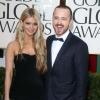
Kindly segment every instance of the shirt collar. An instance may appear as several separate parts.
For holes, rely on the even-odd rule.
[[[63,38],[64,42],[65,41],[69,33],[69,30],[67,30],[64,34],[59,37],[55,34],[55,37],[58,38]]]

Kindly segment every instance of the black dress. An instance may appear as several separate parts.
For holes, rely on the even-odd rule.
[[[15,66],[15,70],[14,75],[11,86],[10,91],[10,96],[11,100],[45,100],[43,99],[44,97],[44,91],[43,76],[39,74],[37,70],[36,69],[36,57],[35,55],[23,54],[17,54],[19,55],[15,56],[14,60]]]

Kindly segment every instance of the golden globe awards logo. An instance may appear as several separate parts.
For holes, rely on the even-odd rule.
[[[11,33],[15,33],[16,28],[18,23],[18,19],[20,18],[20,15],[23,10],[28,7],[32,7],[34,4],[34,8],[36,8],[38,10],[42,9],[41,1],[42,0],[2,0],[2,3],[0,0],[0,35],[2,32],[2,34],[6,32]],[[47,36],[48,35],[51,33],[51,18],[47,17],[47,15],[45,11],[44,9],[44,11],[42,10],[42,12],[40,12],[42,23],[43,21],[43,26],[45,30],[46,31],[44,32]],[[47,10],[49,10],[48,8]]]
[[[73,19],[76,26],[74,28],[73,33],[79,36],[79,37],[83,37],[83,38],[87,37],[96,38],[100,37],[100,0],[73,0],[73,5],[74,3],[75,8],[73,12]]]
[[[74,34],[80,38],[87,43],[89,49],[89,53],[92,54],[100,54],[100,46],[98,46],[98,43],[100,43],[100,0],[66,0],[66,5],[70,6],[73,12],[73,25],[72,30],[73,34]]]

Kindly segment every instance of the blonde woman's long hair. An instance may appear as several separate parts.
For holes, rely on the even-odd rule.
[[[26,18],[30,16],[36,19],[38,26],[38,30],[37,31],[33,36],[33,40],[35,45],[34,45],[36,57],[36,67],[39,72],[42,73],[46,72],[47,68],[46,64],[47,60],[46,55],[47,51],[46,53],[46,46],[45,41],[43,35],[43,26],[40,20],[40,14],[37,12],[38,11],[33,8],[28,8],[24,10],[21,16],[18,24],[17,28],[16,32],[17,30],[16,34],[17,32],[16,36],[16,40],[18,41],[20,47],[19,50],[20,54],[23,48],[24,34],[23,30],[22,23]]]

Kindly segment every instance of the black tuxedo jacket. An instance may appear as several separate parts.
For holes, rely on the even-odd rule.
[[[47,40],[47,64],[48,68],[47,85],[47,96],[46,100],[85,100],[86,95],[88,72],[88,48],[85,42],[84,42],[76,36],[74,35],[70,32],[67,38],[61,48],[57,56],[53,66],[52,67],[51,60],[51,49],[52,43],[54,36],[54,35],[48,37]]]

